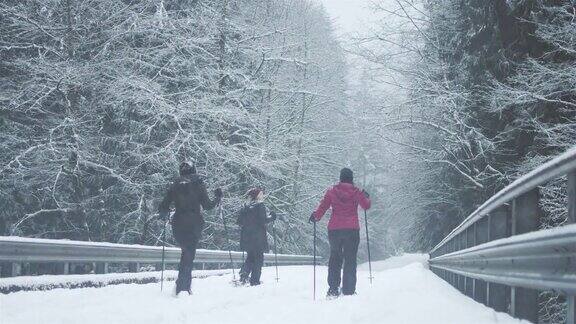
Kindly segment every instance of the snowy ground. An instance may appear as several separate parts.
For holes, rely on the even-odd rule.
[[[189,323],[294,323],[440,323],[444,324],[483,323],[521,323],[505,314],[496,312],[464,296],[425,268],[422,257],[418,258],[413,256],[404,257],[413,261],[402,262],[401,257],[374,263],[375,276],[373,287],[369,284],[367,271],[359,271],[357,295],[330,301],[324,300],[326,271],[325,267],[318,268],[318,286],[317,301],[312,301],[312,266],[280,267],[280,282],[275,281],[274,268],[265,268],[263,274],[264,285],[256,287],[232,287],[229,283],[232,275],[193,280],[194,295],[178,299],[170,297],[170,288],[161,293],[158,283],[140,285],[132,284],[105,287],[101,288],[59,289],[49,291],[20,292],[0,296],[0,324],[61,323],[103,324],[108,323],[166,324]]]
[[[382,271],[396,268],[400,268],[408,265],[414,263],[419,263],[427,268],[428,258],[428,254],[402,254],[404,255],[390,257],[385,260],[372,262],[372,270],[376,272],[377,271]],[[369,266],[367,262],[358,266],[359,269],[362,270],[369,271]]]

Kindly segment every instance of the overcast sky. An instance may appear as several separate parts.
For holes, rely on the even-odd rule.
[[[333,20],[340,34],[359,32],[366,29],[365,23],[368,22],[372,12],[367,8],[373,0],[316,0],[324,5],[324,6]]]
[[[351,37],[359,33],[367,34],[368,32],[370,21],[373,20],[373,12],[367,7],[375,0],[313,0],[323,5],[331,18],[337,34],[342,39],[342,44],[346,47]],[[348,81],[351,85],[356,83],[362,72],[365,62],[354,55],[347,55],[348,61]]]
[[[390,8],[395,7],[395,0],[313,0],[323,5],[332,19],[338,35],[340,36],[345,47],[350,38],[349,37],[359,33],[366,36],[371,34],[375,24],[378,20],[376,13],[369,8],[375,2]],[[378,66],[379,70],[377,77],[378,81],[372,85],[376,88],[393,92],[401,100],[403,91],[396,87],[389,84],[401,83],[403,79],[392,70],[382,69],[382,66]],[[348,81],[350,85],[357,84],[364,70],[367,69],[371,70],[374,65],[363,60],[353,55],[347,55],[348,59]]]

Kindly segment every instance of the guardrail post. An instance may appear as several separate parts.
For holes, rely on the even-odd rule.
[[[460,241],[457,234],[452,240],[453,242],[453,251],[459,251]],[[459,289],[459,275],[453,272],[453,287],[456,287],[454,288]]]
[[[528,320],[534,323],[538,323],[538,311],[539,307],[538,300],[538,291],[533,289],[529,289],[518,287],[512,287],[511,290],[510,315],[515,317]]]
[[[461,275],[458,275],[458,290],[463,294],[465,294],[465,276]],[[465,235],[465,231],[462,231],[457,237],[459,243],[458,248],[458,250],[461,250],[465,248],[465,241],[464,239]]]
[[[511,235],[521,234],[537,230],[540,226],[540,222],[539,193],[538,189],[536,188],[513,200],[512,204],[511,223]],[[510,316],[528,320],[535,323],[538,321],[538,291],[533,289],[529,289],[517,287],[511,287]]]
[[[492,241],[510,236],[510,225],[509,221],[508,216],[510,209],[508,205],[505,205],[492,212],[490,219],[491,223],[489,233],[490,235],[488,241]]]
[[[576,171],[568,174],[567,188],[568,204],[568,216],[567,223],[572,224],[576,223]]]
[[[491,283],[487,283],[487,305],[492,308],[499,312],[507,312],[508,310],[509,290],[507,286],[501,284]]]
[[[462,293],[464,293],[463,287],[463,283],[464,277],[461,275],[456,274],[456,288]],[[456,242],[456,251],[463,249],[463,243],[462,236],[463,238],[463,233],[460,233],[454,238]]]
[[[140,263],[129,263],[129,272],[138,272],[140,268]]]
[[[2,262],[0,265],[1,270],[0,274],[0,278],[3,277],[12,277],[19,276],[21,273],[21,264],[16,262]]]
[[[96,262],[95,273],[98,274],[104,274],[108,273],[108,263],[106,262],[98,262],[97,264]]]
[[[467,231],[463,231],[460,235],[460,242],[461,240],[460,250],[466,249],[467,247]],[[461,275],[460,278],[460,291],[465,295],[467,294],[466,291],[467,276]]]
[[[508,206],[504,205],[491,213],[488,218],[488,241],[491,241],[509,236],[509,231]],[[486,283],[486,297],[487,301],[486,304],[497,311],[503,312],[507,312],[509,307],[509,303],[510,289],[505,285],[493,283]]]
[[[474,245],[479,245],[485,243],[489,240],[489,223],[490,215],[488,215],[474,224],[475,237],[474,238]],[[473,284],[473,299],[480,303],[487,304],[487,284],[484,280],[474,279]]]
[[[473,291],[474,279],[466,277],[464,282],[465,286],[465,294],[470,297],[473,298]]]
[[[450,241],[446,242],[446,254],[450,253],[453,251],[452,240],[448,240]],[[446,272],[446,276],[447,276],[446,280],[449,284],[453,285],[452,278],[452,272]]]
[[[458,288],[458,276],[456,273],[452,272],[451,271],[452,277],[452,286],[456,288]],[[452,240],[452,252],[457,251],[457,237],[454,237]]]
[[[476,230],[475,245],[479,245],[485,243],[489,241],[489,225],[490,215],[487,215],[487,216],[479,220],[476,224]]]
[[[539,229],[540,225],[540,217],[541,215],[539,205],[539,193],[538,189],[534,189],[513,200],[512,207],[512,230],[511,235],[516,235],[531,232]]]
[[[573,296],[567,296],[567,311],[566,324],[575,324],[576,322],[576,315],[575,296],[571,295]]]
[[[60,263],[56,265],[56,270],[57,274],[61,274],[66,275],[70,274],[70,263],[66,262],[64,263]]]
[[[474,223],[473,226],[466,229],[466,248],[472,247],[475,245],[476,229],[476,223]],[[466,295],[472,298],[474,297],[474,279],[472,278],[465,277],[465,285]]]
[[[478,302],[486,305],[487,303],[487,284],[484,280],[475,279],[474,282],[474,293],[473,298]]]
[[[568,214],[567,223],[572,224],[576,223],[576,172],[572,172],[567,175],[567,186],[568,208]],[[576,324],[576,312],[575,297],[575,295],[567,296],[567,309],[566,324]]]

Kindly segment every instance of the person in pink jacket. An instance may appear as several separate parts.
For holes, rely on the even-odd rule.
[[[332,208],[331,216],[328,225],[328,236],[331,250],[329,261],[328,281],[329,287],[327,297],[338,297],[340,294],[340,285],[342,280],[342,294],[347,295],[355,295],[357,259],[357,255],[360,238],[359,231],[360,227],[358,215],[358,207],[359,205],[366,210],[370,208],[371,204],[368,193],[354,186],[353,181],[353,171],[347,168],[343,168],[340,173],[340,182],[329,189],[325,194],[319,205],[310,217],[309,222],[318,222],[323,216],[329,208]],[[342,266],[344,262],[342,277]]]

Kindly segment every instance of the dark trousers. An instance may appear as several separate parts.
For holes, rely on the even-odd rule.
[[[240,273],[241,280],[244,281],[248,280],[248,276],[250,276],[250,282],[253,286],[260,283],[261,272],[264,260],[264,253],[261,251],[247,251],[247,256],[245,261],[241,268]]]
[[[190,291],[191,287],[193,264],[198,243],[201,236],[201,229],[187,231],[183,231],[177,228],[173,228],[173,232],[176,240],[182,251],[179,266],[178,276],[176,282],[176,293],[183,291]]]
[[[331,250],[330,254],[328,276],[328,283],[331,289],[338,289],[342,280],[342,293],[346,295],[354,294],[356,285],[357,254],[360,239],[359,230],[349,229],[343,229],[339,230],[330,230],[328,236]],[[342,265],[343,267],[343,279],[341,280]]]

